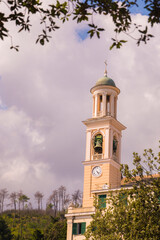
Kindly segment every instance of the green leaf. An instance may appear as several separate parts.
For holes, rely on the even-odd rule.
[[[42,39],[44,38],[40,39],[40,41],[39,41],[41,45],[44,45],[44,39]]]
[[[110,50],[112,50],[116,45],[115,41],[110,47]]]
[[[100,38],[100,33],[97,31],[96,33],[98,38]]]

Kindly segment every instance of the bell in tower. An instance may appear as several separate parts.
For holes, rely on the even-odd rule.
[[[95,136],[94,143],[94,148],[95,154],[102,154],[102,148],[103,138],[101,134],[99,134]]]

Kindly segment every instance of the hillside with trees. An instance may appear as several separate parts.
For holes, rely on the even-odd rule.
[[[67,229],[66,220],[64,216],[64,213],[61,213],[57,214],[57,217],[54,217],[43,210],[37,211],[39,210],[20,210],[20,211],[16,213],[13,211],[6,211],[2,214],[0,222],[1,221],[2,221],[0,231],[0,235],[2,235],[0,239],[7,240],[13,239],[17,240],[21,239],[32,240],[39,240],[43,239],[44,240],[65,240],[66,238],[66,231]],[[1,233],[5,225],[5,234]]]
[[[0,220],[0,240],[11,240],[9,239],[18,240],[42,240],[65,240],[66,238],[67,225],[65,217],[65,214],[69,204],[72,203],[76,207],[81,206],[82,198],[82,194],[80,190],[76,190],[73,194],[69,195],[67,192],[66,187],[60,186],[58,189],[54,190],[47,200],[45,210],[44,207],[44,202],[43,204],[44,197],[43,193],[37,191],[34,196],[36,203],[35,208],[32,204],[29,197],[21,191],[17,192],[8,193],[7,189],[0,189],[0,209],[1,213]]]

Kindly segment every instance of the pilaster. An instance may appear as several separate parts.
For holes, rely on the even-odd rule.
[[[87,131],[86,138],[86,161],[89,161],[91,158],[91,132],[89,131]]]

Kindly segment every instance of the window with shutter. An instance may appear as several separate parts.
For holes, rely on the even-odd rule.
[[[84,234],[86,229],[86,222],[82,222],[84,223],[81,223],[81,234]]]
[[[84,234],[86,229],[86,222],[81,222],[83,223],[73,223],[72,232],[73,235],[77,235]]]
[[[98,196],[99,200],[99,204],[100,208],[106,208],[106,195],[100,195]]]
[[[77,223],[73,223],[72,229],[72,233],[73,235],[77,235]]]

